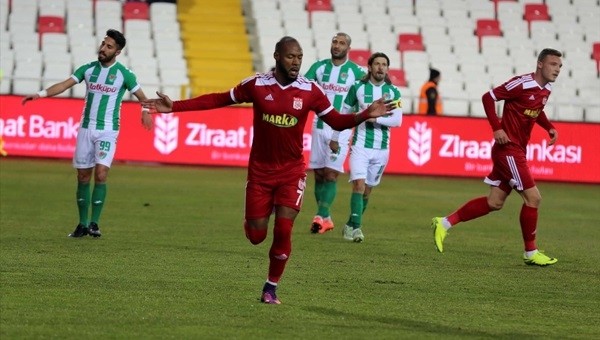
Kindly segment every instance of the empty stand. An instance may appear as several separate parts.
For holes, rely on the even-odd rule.
[[[187,2],[186,8],[178,16],[181,24],[182,36],[185,48],[185,55],[191,80],[192,94],[197,95],[202,93],[226,91],[237,84],[241,80],[253,74],[254,67],[240,1],[236,0],[221,0],[208,6],[197,5],[192,2]],[[266,1],[262,1],[263,5],[270,6]],[[272,42],[271,52],[276,42]],[[182,5],[181,1],[178,6]]]
[[[50,61],[66,64],[69,58],[72,68],[95,59],[98,45],[108,28],[122,29],[128,39],[127,47],[117,60],[135,70],[147,93],[155,89],[169,91],[176,100],[183,84],[189,83],[188,72],[194,72],[191,86],[193,95],[227,89],[254,71],[264,71],[274,66],[273,53],[275,42],[285,35],[292,35],[300,41],[304,50],[303,73],[316,59],[330,57],[330,38],[338,31],[344,31],[352,37],[351,58],[355,59],[358,51],[369,51],[359,62],[365,65],[371,51],[386,53],[390,58],[390,75],[402,88],[403,102],[410,103],[427,77],[428,67],[433,66],[441,70],[443,77],[441,87],[448,114],[483,116],[480,97],[492,84],[498,85],[514,75],[535,71],[535,57],[545,46],[563,50],[563,67],[552,97],[572,98],[580,107],[559,101],[552,101],[547,105],[553,119],[594,121],[600,104],[593,100],[600,91],[600,29],[600,3],[589,0],[461,0],[453,1],[431,0],[242,0],[243,9],[238,0],[211,1],[211,6],[201,6],[191,0],[179,0],[178,4],[157,2],[127,2],[112,0],[0,0],[0,53],[5,80],[0,83],[0,93],[43,86],[34,82],[49,79],[47,68],[60,69]],[[82,97],[85,86],[75,86],[71,96]],[[52,17],[63,21],[48,28],[43,21]],[[24,72],[26,63],[19,59],[27,59],[33,73]],[[53,38],[58,32],[63,34],[61,38]],[[402,76],[394,73],[404,71]]]

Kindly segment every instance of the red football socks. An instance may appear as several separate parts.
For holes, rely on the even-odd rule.
[[[278,283],[284,271],[286,264],[291,252],[291,236],[293,224],[293,220],[286,218],[276,218],[275,222],[273,242],[269,253],[270,262],[268,276],[268,280],[275,283]]]
[[[453,213],[447,217],[447,218],[451,225],[454,225],[460,222],[465,222],[488,214],[491,210],[487,202],[487,197],[483,196],[482,197],[476,198],[469,201]]]

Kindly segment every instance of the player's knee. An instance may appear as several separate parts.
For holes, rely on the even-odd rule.
[[[261,243],[265,240],[267,235],[267,231],[265,230],[261,230],[251,229],[246,231],[246,236],[250,242],[254,245],[257,245]]]
[[[525,204],[530,207],[537,208],[540,206],[542,199],[543,198],[539,195],[534,195],[531,197],[527,197],[525,201]]]
[[[256,245],[261,243],[266,239],[267,235],[267,229],[261,229],[250,227],[246,221],[244,224],[245,234],[247,239],[254,245]]]
[[[108,173],[106,172],[96,172],[94,178],[95,183],[104,183],[106,182]]]
[[[488,205],[491,211],[495,211],[500,210],[503,208],[504,202],[505,201],[497,200],[488,200]]]
[[[336,182],[338,177],[338,172],[333,170],[329,170],[331,171],[327,171],[325,175],[325,181],[328,182]]]
[[[78,182],[83,183],[89,183],[91,180],[91,173],[89,172],[78,171],[77,176],[77,178]]]

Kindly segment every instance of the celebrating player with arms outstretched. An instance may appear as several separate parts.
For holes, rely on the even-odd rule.
[[[313,111],[334,129],[341,130],[352,127],[368,119],[385,115],[393,106],[379,99],[358,115],[343,115],[334,109],[320,87],[314,82],[299,75],[303,55],[301,47],[297,40],[291,37],[283,37],[275,46],[274,58],[276,66],[274,71],[249,77],[228,92],[208,94],[191,99],[173,102],[165,95],[159,94],[160,98],[144,102],[144,104],[161,112],[171,112],[214,109],[236,103],[253,102],[253,119],[254,137],[250,154],[246,190],[245,217],[244,227],[246,236],[252,244],[259,244],[266,238],[270,214],[274,211],[275,215],[272,245],[269,252],[270,262],[267,279],[262,292],[261,301],[269,304],[279,304],[276,289],[292,249],[291,234],[294,221],[301,207],[306,183],[305,163],[302,151],[303,133],[309,112]]]

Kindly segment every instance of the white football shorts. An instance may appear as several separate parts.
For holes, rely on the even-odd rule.
[[[365,179],[366,185],[373,187],[378,185],[381,181],[381,177],[388,162],[389,156],[389,149],[370,149],[354,145],[351,148],[349,164],[350,168],[350,176],[349,180],[351,181],[359,179]]]
[[[309,169],[316,169],[329,168],[344,174],[344,164],[348,154],[349,148],[349,143],[348,141],[352,131],[351,129],[342,131],[339,136],[339,148],[338,153],[333,153],[330,148],[329,144],[333,130],[329,127],[324,127],[323,129],[319,129],[313,127],[311,143],[311,149],[309,163]]]
[[[95,167],[96,164],[101,164],[110,167],[114,158],[116,150],[116,144],[119,132],[111,130],[108,131],[82,128],[80,126],[77,136],[77,142],[73,159],[73,167],[77,169],[86,169]]]

